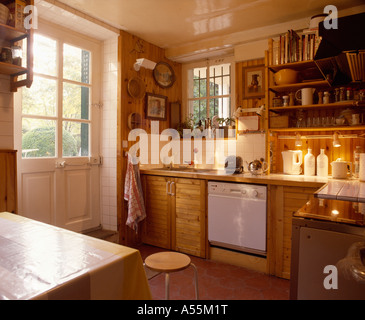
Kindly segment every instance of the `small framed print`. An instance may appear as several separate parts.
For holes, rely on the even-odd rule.
[[[264,65],[258,65],[260,66],[246,67],[243,68],[243,99],[256,98],[265,96],[265,69]]]
[[[165,96],[150,93],[146,93],[146,117],[147,119],[156,120],[167,120],[167,97]]]

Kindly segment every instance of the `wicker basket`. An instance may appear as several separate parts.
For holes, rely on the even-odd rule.
[[[8,20],[9,12],[9,8],[2,4],[0,4],[0,23],[2,24],[6,24]]]

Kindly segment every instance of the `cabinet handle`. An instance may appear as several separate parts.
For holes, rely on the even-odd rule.
[[[169,195],[171,195],[171,192],[169,190],[169,186],[171,182],[172,181],[168,181],[167,183],[166,181],[166,193]]]
[[[172,192],[172,186],[175,185],[175,182],[171,182],[170,189],[170,195],[172,196],[176,195]]]

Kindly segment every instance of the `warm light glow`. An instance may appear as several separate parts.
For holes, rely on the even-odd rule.
[[[332,209],[331,214],[335,216],[339,215],[339,211],[337,210],[333,210]]]
[[[336,147],[341,147],[341,142],[340,144],[338,133],[335,133],[333,136],[333,146]]]
[[[300,147],[302,146],[302,143],[301,136],[302,135],[298,134],[297,133],[296,138],[295,146]]]

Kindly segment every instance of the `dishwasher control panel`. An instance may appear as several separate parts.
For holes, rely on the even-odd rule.
[[[210,181],[208,184],[208,195],[211,194],[231,197],[246,198],[252,199],[267,200],[267,186],[249,184],[239,183],[230,183],[214,182]]]

